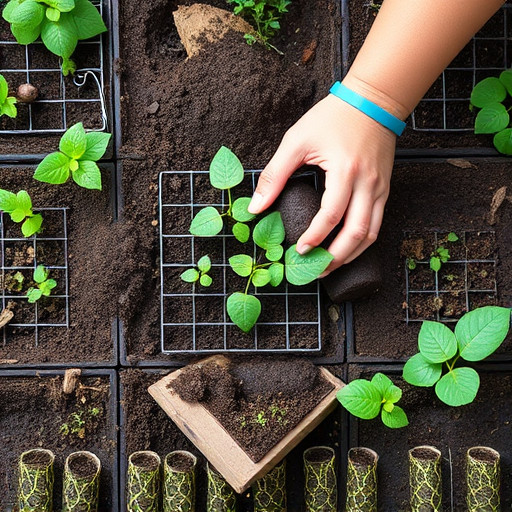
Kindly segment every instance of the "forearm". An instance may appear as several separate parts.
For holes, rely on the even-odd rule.
[[[409,115],[434,81],[471,38],[499,8],[505,0],[385,0],[366,40],[343,82],[347,86],[378,104],[403,120]]]

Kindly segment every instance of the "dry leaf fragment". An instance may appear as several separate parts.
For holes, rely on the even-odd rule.
[[[488,217],[488,222],[491,226],[497,223],[496,215],[498,210],[506,198],[507,192],[507,187],[503,186],[496,191],[493,196]]]
[[[0,328],[4,327],[6,325],[10,322],[14,315],[14,314],[11,310],[6,308],[0,314]]]
[[[447,163],[448,163],[453,166],[464,169],[477,169],[477,166],[467,160],[463,159],[453,158],[449,158],[451,159],[447,159]]]

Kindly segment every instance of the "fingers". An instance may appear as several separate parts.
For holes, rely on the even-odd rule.
[[[326,174],[325,191],[323,195],[320,209],[313,219],[307,230],[302,234],[297,243],[297,252],[304,254],[321,243],[327,236],[340,222],[347,208],[352,192],[352,183],[347,180],[341,173],[327,172]]]
[[[270,206],[282,191],[288,179],[298,167],[302,165],[304,157],[304,151],[294,138],[288,132],[284,137],[278,149],[270,161],[260,175],[258,183],[247,211],[253,214],[258,214]]]

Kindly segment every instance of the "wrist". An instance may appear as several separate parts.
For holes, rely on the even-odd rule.
[[[387,94],[383,92],[376,87],[349,72],[342,81],[342,84],[385,110],[394,116],[403,121],[409,116],[410,112],[408,108]]]

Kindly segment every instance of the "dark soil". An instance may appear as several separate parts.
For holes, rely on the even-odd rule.
[[[159,464],[159,460],[153,455],[146,453],[140,453],[131,459],[131,463],[135,466],[140,468],[144,468],[145,470],[150,471],[154,470]]]
[[[446,112],[446,125],[448,129],[473,128],[475,115],[469,109],[469,99],[473,85],[472,69],[453,69],[445,72],[447,105]],[[412,120],[408,118],[406,131],[397,141],[398,148],[453,148],[460,147],[477,148],[481,147],[493,148],[492,137],[486,136],[476,136],[470,131],[444,131],[436,133],[412,130]],[[357,0],[349,0],[350,26],[350,45],[348,59],[351,64],[365,40],[377,13],[368,6],[368,2]],[[504,69],[508,66],[503,57],[503,41],[479,40],[476,49],[476,67],[496,67],[496,71],[477,71],[476,81],[490,76],[497,76],[500,69]],[[441,102],[422,101],[415,110],[417,128],[443,128],[443,110]],[[497,13],[479,33],[477,37],[494,38],[503,38],[504,30],[503,18],[507,11]],[[473,46],[470,42],[452,62],[448,67],[459,68],[471,68],[473,64]],[[423,98],[442,98],[442,80],[438,78]],[[493,58],[493,66],[488,66],[484,57],[490,53]],[[450,98],[467,98],[467,101],[450,101]]]
[[[470,457],[480,462],[491,464],[495,463],[498,458],[498,455],[490,450],[485,449],[481,448],[470,449],[469,453]]]
[[[206,510],[206,462],[204,458],[178,429],[146,391],[149,386],[162,378],[162,371],[147,372],[133,369],[120,372],[122,399],[122,420],[121,443],[122,461],[126,465],[128,455],[139,450],[152,450],[158,453],[162,459],[169,453],[176,450],[187,450],[198,457],[197,472],[197,510]],[[340,428],[339,410],[337,410],[299,444],[287,457],[287,494],[289,510],[301,510],[303,506],[304,494],[303,455],[304,450],[312,446],[324,445],[331,446],[339,453],[341,435]],[[238,496],[239,512],[252,512],[254,508],[251,488],[246,493]],[[332,367],[328,369],[340,378],[344,378],[340,367]],[[124,478],[123,471],[120,476]]]
[[[37,451],[32,450],[25,454],[21,457],[21,461],[26,465],[36,466],[41,467],[47,467],[51,460],[50,454],[45,452]]]
[[[201,401],[253,461],[257,462],[307,415],[332,389],[332,385],[322,378],[318,368],[308,362],[299,360],[282,360],[273,358],[272,362],[266,359],[255,359],[248,362],[230,362],[229,367],[222,367],[214,363],[207,363],[201,367],[205,388]],[[181,398],[190,397],[190,393],[180,393],[189,383],[187,368],[177,379],[169,384],[170,388],[179,394]],[[192,378],[195,386],[197,370],[192,367]]]
[[[502,476],[502,507],[504,511],[512,504],[512,488],[510,484],[512,473],[512,461],[509,448],[512,440],[511,405],[508,398],[512,392],[512,376],[508,370],[480,370],[481,386],[475,401],[469,405],[455,408],[444,405],[436,396],[433,388],[415,388],[403,382],[396,372],[379,368],[386,374],[392,376],[392,380],[403,389],[403,397],[400,403],[408,415],[409,427],[393,430],[385,427],[379,419],[364,421],[351,418],[358,426],[351,431],[350,446],[367,446],[379,453],[379,512],[396,512],[409,510],[408,450],[421,445],[432,445],[442,452],[441,458],[443,479],[443,510],[450,510],[450,455],[453,469],[454,511],[465,510],[465,483],[466,451],[472,446],[489,446],[500,452]],[[376,371],[372,369],[352,366],[349,371],[349,381],[358,378],[370,378]]]
[[[411,454],[415,459],[428,460],[435,460],[438,458],[438,454],[433,449],[425,448],[416,448],[412,450]]]
[[[71,395],[63,395],[62,390],[63,376],[5,377],[1,378],[0,395],[0,456],[4,463],[0,465],[0,478],[3,483],[0,487],[0,502],[7,506],[14,503],[18,484],[17,459],[22,452],[34,448],[47,448],[55,454],[55,469],[54,504],[55,510],[60,510],[61,504],[62,475],[65,459],[71,452],[87,450],[98,456],[102,464],[100,487],[100,511],[113,510],[113,467],[116,456],[116,435],[115,418],[111,418],[109,382],[108,377],[81,377],[75,393]],[[65,430],[64,424],[73,429],[73,416],[77,414],[85,421],[85,425],[75,432]],[[80,466],[89,473],[89,461]],[[81,458],[73,461],[73,469],[76,463],[85,459]],[[43,461],[38,456],[34,463]],[[93,408],[98,409],[99,413],[91,412]]]
[[[167,458],[167,462],[172,469],[179,472],[188,472],[194,465],[194,461],[191,457],[186,455],[182,453],[174,453],[173,455]]]
[[[118,277],[123,271],[122,261],[126,258],[116,240],[117,230],[112,223],[112,207],[110,200],[111,176],[107,169],[103,170],[103,192],[85,190],[73,183],[57,186],[40,183],[32,179],[34,167],[1,167],[0,172],[2,187],[8,190],[26,189],[31,196],[35,207],[68,207],[68,248],[70,315],[70,328],[62,327],[39,328],[39,343],[36,348],[33,328],[13,330],[7,327],[7,343],[0,348],[0,359],[16,360],[22,363],[52,363],[85,361],[108,362],[113,361],[112,323],[117,313]],[[64,264],[64,250],[62,242],[52,242],[47,245],[43,242],[39,245],[38,263]],[[28,250],[26,242],[6,242],[6,257],[18,262],[22,260],[29,264],[34,255]],[[49,213],[44,215],[43,225],[44,231],[41,235],[64,237],[62,215]],[[62,319],[63,299],[45,298],[42,303],[47,315],[42,314],[39,321]],[[24,300],[16,300],[14,321],[21,320],[34,321],[31,317],[35,308]],[[59,282],[55,292],[65,294],[65,274],[60,270],[53,270],[50,275]],[[14,226],[6,216],[6,235],[21,237],[19,226]],[[32,282],[32,271],[22,271],[27,283]]]
[[[69,468],[71,472],[75,477],[80,478],[85,478],[90,477],[96,474],[97,469],[97,465],[91,457],[87,455],[83,455],[72,458],[69,464]]]
[[[462,233],[466,231],[466,247],[468,259],[497,259],[496,268],[491,264],[468,264],[469,309],[496,303],[505,307],[512,307],[512,256],[508,249],[512,243],[512,204],[507,200],[499,207],[497,224],[489,226],[486,221],[494,191],[503,186],[512,187],[512,179],[508,164],[481,160],[473,169],[462,169],[443,163],[397,163],[392,180],[391,190],[380,235],[376,244],[378,252],[387,256],[382,259],[384,282],[378,294],[368,300],[354,304],[354,355],[397,360],[413,355],[417,350],[417,337],[421,323],[413,322],[407,325],[405,321],[407,306],[411,317],[435,319],[438,311],[441,319],[456,320],[464,313],[466,306],[464,287],[457,284],[461,279],[459,264],[451,262],[444,264],[438,276],[440,289],[446,291],[436,296],[427,263],[418,264],[415,270],[409,271],[411,291],[407,305],[405,290],[406,254],[403,243],[404,232],[416,234],[408,239],[418,245],[418,232],[425,239],[420,252],[426,262],[430,256],[431,238],[433,231]],[[489,286],[495,279],[497,284],[497,300],[493,293],[478,292],[476,286]],[[512,339],[510,335],[497,352],[504,353],[510,350]],[[414,290],[431,292],[413,293]],[[451,275],[452,283],[446,278]],[[461,255],[455,252],[457,259]],[[409,252],[416,250],[409,247]]]
[[[373,454],[364,448],[355,448],[350,451],[349,457],[352,464],[359,466],[368,467],[372,465],[376,462],[374,454]]]
[[[307,454],[306,459],[309,463],[322,463],[330,460],[332,456],[332,452],[324,448],[319,448],[312,450]]]

